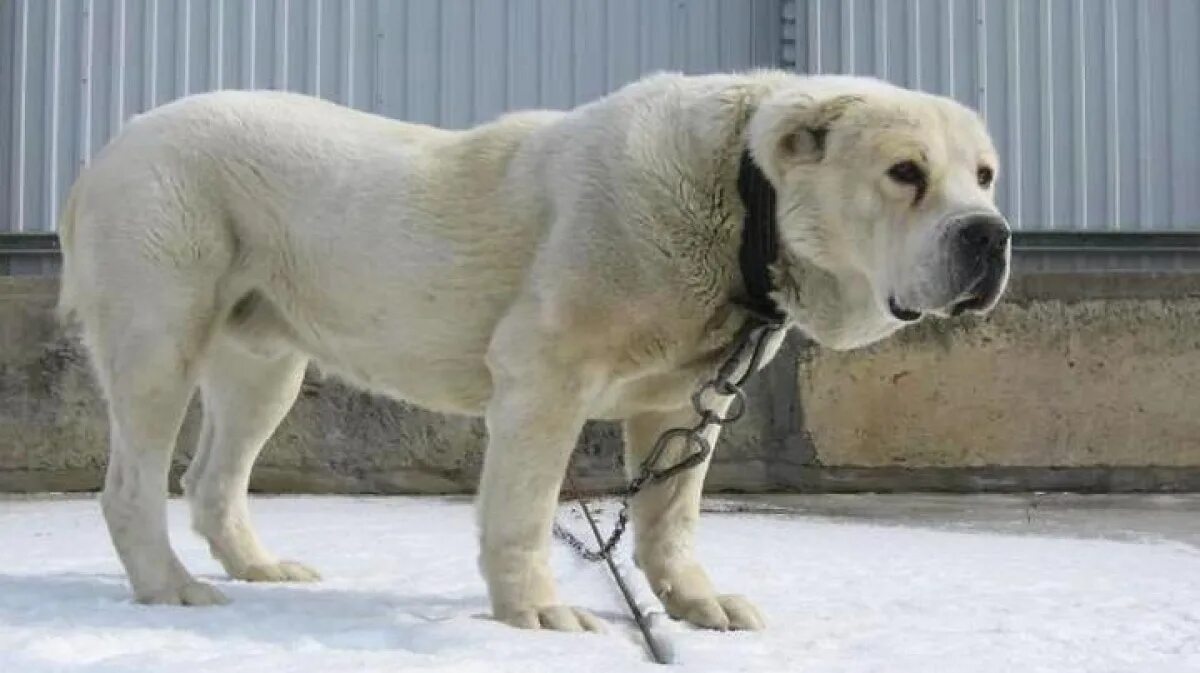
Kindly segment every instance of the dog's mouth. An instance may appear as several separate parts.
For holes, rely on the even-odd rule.
[[[984,308],[989,303],[987,297],[982,294],[974,294],[957,302],[950,307],[949,314],[952,317],[956,317],[969,310],[978,311]]]
[[[967,311],[984,312],[994,305],[1003,291],[1005,270],[1002,264],[989,266],[949,308],[949,316],[956,317]]]
[[[888,301],[888,309],[892,316],[903,322],[910,323],[919,320],[923,315],[921,311],[914,310],[901,307],[894,296],[889,296]]]

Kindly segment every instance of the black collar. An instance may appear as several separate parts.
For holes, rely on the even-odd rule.
[[[749,150],[744,150],[741,156],[737,185],[744,211],[744,217],[739,254],[739,264],[746,296],[737,302],[757,320],[771,324],[782,324],[786,316],[770,295],[773,288],[770,266],[777,261],[779,252],[779,233],[776,208],[776,191],[752,158]]]

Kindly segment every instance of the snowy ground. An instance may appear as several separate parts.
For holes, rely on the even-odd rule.
[[[770,620],[767,632],[722,634],[669,625],[682,671],[920,672],[1200,672],[1200,553],[1190,532],[1200,528],[1200,518],[1182,517],[1177,507],[1159,506],[1164,516],[1193,527],[1177,533],[1122,528],[1123,518],[1101,508],[1054,526],[1053,509],[981,507],[979,499],[941,500],[932,515],[910,501],[807,499],[770,511],[705,513],[700,549],[720,587],[755,599]],[[185,505],[171,502],[172,531],[177,548],[192,571],[217,582],[235,603],[219,608],[148,607],[132,604],[93,499],[0,500],[0,671],[6,673],[56,671],[142,672],[520,671],[619,672],[660,669],[650,663],[603,569],[576,561],[558,546],[555,559],[563,596],[610,621],[610,633],[598,636],[517,631],[487,620],[485,589],[476,571],[473,519],[469,503],[459,500],[396,498],[288,498],[260,498],[253,504],[263,534],[281,556],[309,562],[325,574],[325,582],[313,585],[256,585],[226,581],[200,541],[187,531]],[[869,513],[896,510],[918,515],[874,518]]]

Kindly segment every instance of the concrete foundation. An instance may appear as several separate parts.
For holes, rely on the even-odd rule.
[[[752,410],[723,440],[708,481],[711,490],[897,491],[910,490],[977,491],[1064,490],[1093,491],[1200,490],[1200,404],[1191,392],[1200,389],[1200,275],[1128,276],[1037,275],[1019,278],[1005,303],[989,318],[927,322],[875,347],[850,353],[835,353],[792,343],[752,387]],[[472,491],[477,480],[485,438],[481,421],[438,415],[347,388],[312,373],[297,404],[260,459],[251,487],[273,492],[451,493]],[[55,279],[0,278],[0,491],[89,491],[101,485],[107,444],[106,412],[81,350],[54,322]],[[620,484],[620,430],[614,424],[594,424],[586,430],[575,458],[576,473],[584,489],[610,489]],[[198,414],[192,409],[181,437],[174,473],[182,472],[194,446]]]

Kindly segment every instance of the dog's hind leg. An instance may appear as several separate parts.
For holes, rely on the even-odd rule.
[[[303,379],[307,359],[289,349],[268,355],[251,353],[228,337],[220,334],[212,344],[200,377],[204,418],[199,449],[183,480],[185,491],[191,507],[193,528],[208,541],[211,552],[233,578],[254,581],[313,581],[320,578],[317,572],[299,563],[279,560],[264,547],[255,531],[249,514],[247,490],[253,464],[264,445],[295,401]]]
[[[206,605],[227,602],[221,593],[210,585],[194,580],[170,547],[166,518],[167,477],[177,433],[193,389],[195,364],[202,356],[212,316],[211,307],[181,286],[173,289],[150,282],[135,302],[112,301],[85,326],[85,339],[89,342],[97,372],[109,402],[111,450],[104,488],[100,500],[111,536],[139,603]]]

